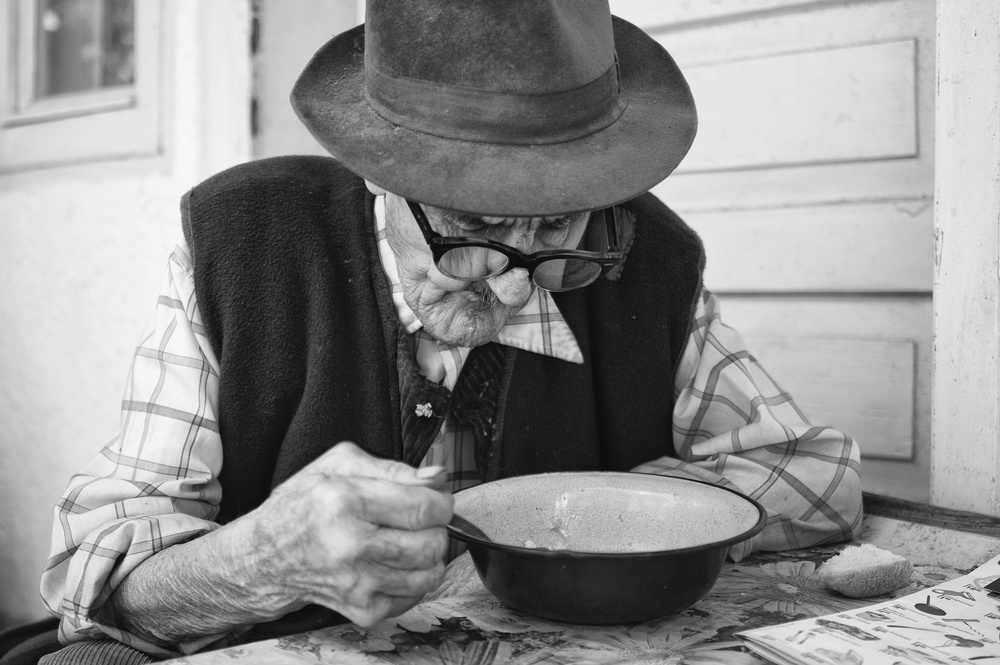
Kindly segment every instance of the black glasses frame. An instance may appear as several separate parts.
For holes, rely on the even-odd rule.
[[[591,284],[620,263],[623,257],[620,247],[620,235],[614,208],[610,207],[603,210],[609,252],[596,252],[581,250],[545,250],[527,254],[515,248],[493,240],[467,237],[443,236],[432,229],[429,221],[421,206],[412,200],[405,199],[432,253],[436,267],[446,252],[456,248],[475,247],[494,250],[503,254],[509,259],[505,268],[490,277],[503,274],[515,268],[527,269],[530,280],[539,265],[549,260],[570,259],[587,261],[597,264],[601,267],[601,271],[592,281],[577,288]]]

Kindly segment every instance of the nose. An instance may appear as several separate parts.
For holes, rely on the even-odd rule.
[[[533,220],[529,221],[522,221],[514,224],[509,228],[508,233],[499,241],[507,245],[525,253],[532,253],[534,246],[534,237],[538,228],[538,223]]]
[[[527,304],[533,291],[533,286],[528,276],[528,271],[523,268],[514,268],[506,272],[486,280],[490,288],[501,302],[507,306],[520,308]]]

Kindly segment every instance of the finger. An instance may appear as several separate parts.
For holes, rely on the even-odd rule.
[[[346,596],[336,594],[332,596],[316,595],[310,601],[329,606],[360,625],[370,625],[388,616],[396,616],[413,606],[428,593],[438,588],[443,581],[444,565],[440,563],[430,571],[400,571],[368,563],[359,570],[363,579],[353,586]]]
[[[362,627],[369,627],[386,618],[399,616],[416,605],[420,601],[420,597],[398,597],[381,594],[375,594],[366,605],[357,607],[339,608],[334,608],[354,623]]]
[[[439,490],[444,490],[446,486],[447,475],[445,467],[434,466],[421,467],[415,470],[418,481],[423,481],[429,487]]]
[[[421,531],[412,531],[388,528],[379,529],[366,541],[363,556],[373,562],[394,569],[411,571],[432,568],[443,561],[447,552],[448,538],[446,530],[440,527]]]
[[[415,468],[402,462],[374,457],[352,442],[346,441],[338,444],[323,457],[322,471],[333,475],[375,478],[407,485],[442,488],[446,478],[445,468],[438,466]]]
[[[372,580],[373,584],[366,596],[381,594],[389,597],[406,599],[411,598],[419,599],[429,592],[437,588],[443,582],[445,567],[443,561],[439,561],[435,566],[427,569],[412,571],[399,570],[372,563],[366,564],[366,569]]]
[[[414,531],[418,531],[435,527],[443,527],[451,518],[454,500],[450,494],[426,487],[411,487],[384,480],[372,479],[353,479],[351,483],[354,490],[352,494],[356,502],[357,517],[372,524]]]

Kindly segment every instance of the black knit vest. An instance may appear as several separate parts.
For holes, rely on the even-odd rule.
[[[195,289],[206,332],[220,364],[218,419],[223,446],[221,523],[258,507],[274,487],[339,441],[352,440],[377,456],[404,459],[401,419],[398,321],[376,246],[371,198],[362,181],[329,158],[279,157],[233,167],[194,187],[182,201],[184,230],[195,263]],[[700,291],[704,256],[700,240],[679,218],[649,193],[621,205],[636,218],[636,236],[620,277],[554,296],[580,346],[585,362],[581,365],[504,347],[494,352],[492,421],[481,424],[487,437],[481,457],[485,479],[559,470],[625,470],[663,455],[673,455],[672,424],[674,369],[688,337],[694,305]]]

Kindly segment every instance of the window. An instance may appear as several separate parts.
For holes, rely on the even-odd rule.
[[[6,4],[0,14],[0,129],[0,172],[70,163],[151,154],[158,151],[158,0],[0,0]]]

